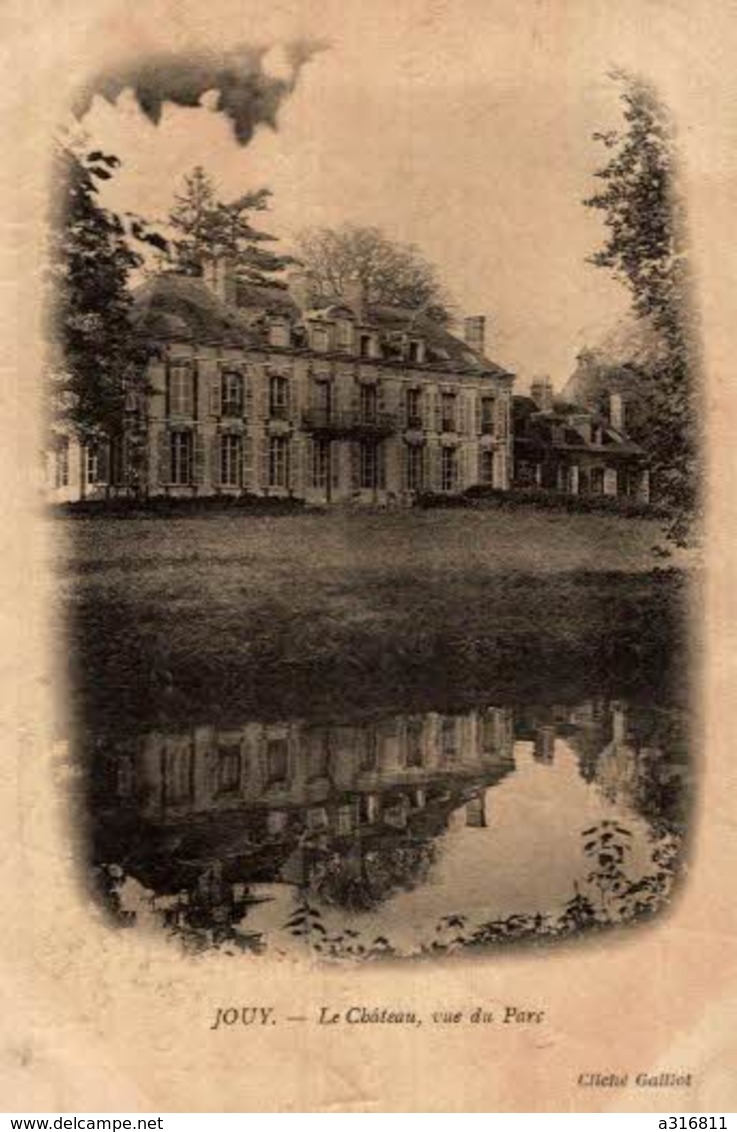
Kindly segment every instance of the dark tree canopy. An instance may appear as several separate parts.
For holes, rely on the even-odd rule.
[[[629,288],[635,315],[650,322],[662,340],[662,357],[647,375],[646,392],[651,408],[651,433],[649,441],[658,500],[669,510],[671,534],[676,541],[684,541],[691,530],[698,503],[700,481],[698,419],[694,385],[698,359],[689,288],[689,268],[685,235],[685,210],[678,188],[676,147],[671,117],[650,83],[620,70],[611,76],[619,83],[625,128],[593,135],[611,153],[607,162],[596,174],[601,188],[584,203],[602,213],[608,236],[602,248],[590,258],[593,263],[609,270]]]
[[[393,242],[378,228],[346,224],[336,228],[314,228],[305,230],[299,234],[296,245],[296,255],[311,282],[315,301],[335,299],[344,296],[353,284],[360,283],[368,303],[402,306],[422,313],[445,325],[451,320],[449,301],[433,267],[414,245]]]
[[[51,219],[49,257],[51,290],[51,348],[50,369],[52,409],[56,417],[62,416],[83,442],[101,433],[114,431],[122,417],[127,387],[142,367],[131,341],[129,276],[142,263],[120,217],[102,207],[97,196],[100,182],[110,179],[119,163],[117,158],[98,151],[83,154],[68,146],[59,146],[55,154],[57,197]],[[139,238],[147,238],[144,224],[134,219]]]
[[[274,252],[268,245],[278,239],[251,224],[251,213],[267,211],[271,192],[267,188],[246,193],[229,204],[219,200],[212,180],[200,165],[185,177],[182,191],[175,195],[175,204],[168,217],[172,232],[169,248],[169,261],[179,270],[192,275],[200,275],[207,258],[227,257],[233,264],[237,276],[247,282],[264,285],[277,283],[279,275],[293,260]]]

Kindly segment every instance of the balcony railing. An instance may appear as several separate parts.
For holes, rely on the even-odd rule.
[[[323,409],[310,409],[303,414],[303,427],[308,431],[329,433],[335,436],[361,433],[376,435],[387,435],[397,430],[397,417],[391,413],[375,411],[342,411]]]

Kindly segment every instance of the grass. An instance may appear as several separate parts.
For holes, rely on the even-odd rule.
[[[609,694],[661,688],[668,694],[683,665],[686,586],[680,558],[665,565],[653,550],[660,535],[656,522],[642,519],[536,512],[430,510],[396,514],[350,512],[280,516],[238,514],[142,519],[132,523],[98,517],[57,522],[65,535],[56,542],[58,582],[66,609],[76,707],[88,721],[150,726],[162,719],[300,715],[371,709],[400,701],[404,707],[458,703],[466,697],[571,699],[605,686]]]

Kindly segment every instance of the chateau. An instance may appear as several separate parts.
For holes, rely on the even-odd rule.
[[[456,494],[477,483],[507,490],[512,466],[510,410],[513,376],[485,356],[485,318],[466,318],[463,341],[419,312],[365,303],[359,288],[339,301],[316,308],[309,305],[305,280],[295,276],[288,288],[248,286],[236,279],[227,260],[211,260],[201,278],[162,273],[136,292],[132,333],[150,349],[145,394],[131,400],[128,428],[108,444],[81,451],[62,436],[53,458],[51,495],[54,502],[131,492],[134,481],[142,494],[184,497],[245,494],[293,498],[313,503],[407,501],[422,492]],[[133,471],[133,422],[139,431]]]

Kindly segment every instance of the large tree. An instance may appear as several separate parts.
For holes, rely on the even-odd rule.
[[[127,230],[122,218],[101,206],[99,199],[100,183],[109,179],[119,163],[116,157],[97,151],[86,153],[71,145],[59,145],[55,154],[57,196],[51,218],[48,262],[51,288],[50,311],[51,350],[49,372],[52,414],[62,418],[84,444],[103,433],[109,435],[120,427],[130,384],[142,373],[143,363],[132,343],[130,316],[132,299],[129,287],[130,274],[143,262],[133,243],[131,230],[135,228],[138,238],[155,240],[135,217]]]
[[[645,80],[620,70],[611,75],[619,85],[625,127],[593,136],[609,150],[609,160],[595,173],[602,186],[584,204],[602,213],[607,230],[606,242],[591,258],[591,262],[612,272],[630,291],[634,315],[649,322],[661,339],[662,355],[644,381],[651,412],[651,434],[649,440],[657,497],[670,516],[669,534],[678,542],[688,539],[698,507],[701,478],[699,420],[695,387],[698,364],[697,336],[694,327],[690,293],[684,205],[678,186],[676,147],[672,119],[652,86]]]
[[[205,260],[212,257],[226,257],[231,260],[237,276],[247,282],[263,285],[279,283],[279,275],[293,260],[288,256],[278,254],[269,247],[278,238],[252,225],[251,215],[268,209],[271,192],[266,188],[246,193],[231,202],[219,200],[213,180],[200,165],[185,176],[182,190],[175,197],[175,203],[168,217],[172,233],[167,257],[177,269],[191,275],[201,275]]]
[[[304,268],[316,302],[343,297],[355,283],[360,283],[367,303],[401,306],[419,312],[443,324],[450,321],[449,299],[433,267],[414,245],[393,242],[378,228],[346,224],[336,228],[313,228],[302,231],[296,240],[296,256]]]

